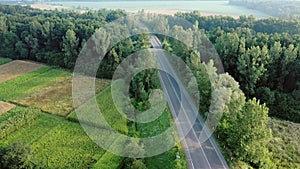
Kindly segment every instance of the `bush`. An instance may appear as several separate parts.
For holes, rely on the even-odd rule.
[[[30,147],[27,146],[23,144],[17,143],[15,143],[9,147],[5,148],[2,148],[0,151],[0,168],[3,169],[20,169],[31,168],[35,168],[38,166],[33,161]]]

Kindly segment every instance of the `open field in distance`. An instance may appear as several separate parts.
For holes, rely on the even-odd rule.
[[[104,8],[109,9],[121,9],[130,12],[135,12],[144,9],[144,10],[152,13],[156,13],[172,15],[178,11],[184,12],[188,12],[196,10],[200,11],[204,15],[222,15],[231,16],[250,15],[254,15],[259,18],[265,18],[270,16],[258,11],[245,8],[245,7],[229,5],[229,1],[111,1],[91,2],[69,1],[54,1],[52,2],[47,2],[40,4],[34,4],[32,7],[43,9],[51,9],[55,8],[60,9],[65,8],[82,10],[91,9],[100,9]]]

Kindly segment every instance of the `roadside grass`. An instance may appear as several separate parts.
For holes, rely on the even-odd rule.
[[[272,153],[272,161],[277,163],[277,168],[300,168],[300,124],[286,121],[279,120],[271,118],[269,120],[269,124],[268,124],[272,130],[273,134],[273,138],[269,144],[269,148]]]
[[[8,58],[4,58],[0,57],[0,65],[7,63],[12,61],[12,59]]]
[[[155,169],[159,168],[163,166],[166,169],[183,168],[181,169],[188,168],[187,165],[185,158],[185,157],[181,143],[179,142],[176,146],[172,148],[168,151],[159,155],[151,157],[145,158],[145,162],[148,169]],[[171,125],[175,125],[173,121],[173,119],[169,110],[170,109],[165,109],[161,116],[154,121],[149,123],[144,124],[140,123],[137,123],[137,130],[143,138],[158,135],[168,129]],[[180,158],[175,157],[180,155]],[[167,142],[167,137],[165,141]]]

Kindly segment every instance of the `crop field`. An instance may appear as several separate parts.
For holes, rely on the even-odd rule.
[[[18,77],[2,83],[0,83],[0,99],[7,101],[12,101],[26,94],[31,93],[32,93],[39,88],[42,88],[52,83],[52,84],[60,80],[63,80],[63,76],[68,74],[69,73],[59,70],[53,69],[49,67],[45,66],[37,70]]]
[[[71,118],[76,118],[76,114],[72,113],[68,118],[64,118],[44,113],[39,108],[21,107],[17,106],[17,107],[0,116],[0,146],[5,147],[17,142],[23,143],[30,146],[32,151],[34,160],[40,164],[42,168],[86,168],[91,167],[96,164],[94,167],[107,164],[110,168],[115,168],[111,165],[112,161],[116,167],[121,166],[124,158],[115,155],[107,152],[94,143],[86,134],[77,120],[70,120]],[[111,117],[117,117],[116,109],[112,106],[102,106],[101,110],[107,118],[108,122],[114,126],[119,131],[123,133],[128,133],[126,118],[112,118],[108,115],[112,114],[116,114]],[[44,70],[45,68],[36,72],[25,74],[26,78],[21,76],[10,81],[2,83],[6,85],[11,84],[20,85],[25,83],[17,83],[25,79],[29,79],[24,81],[28,82],[37,77],[54,70],[52,69]],[[97,99],[99,103],[106,101],[108,105],[113,105],[110,95],[110,87],[98,94]],[[50,89],[54,89],[57,91],[63,90],[62,86],[70,86],[71,82],[70,77],[64,82],[60,81],[47,87]],[[105,80],[98,80],[96,83],[97,91],[101,91],[110,83]],[[38,95],[49,93],[47,92],[41,92],[41,90],[28,90],[29,93],[35,91]],[[27,95],[21,95],[16,96],[18,97]],[[51,97],[50,95],[49,99],[55,99]],[[57,78],[57,76],[51,78]],[[69,97],[71,94],[69,91]]]
[[[2,83],[0,83],[0,99],[13,102],[27,106],[39,108],[48,113],[57,115],[62,116],[66,116],[73,110],[72,93],[72,80],[71,73],[67,72],[63,70],[56,69],[46,66],[42,67],[29,73],[19,76],[15,78]],[[97,79],[95,82],[96,89],[94,90],[98,93],[109,85],[109,81],[105,80]]]
[[[19,129],[15,131],[8,135],[0,141],[1,145],[4,146],[8,146],[16,142],[21,142],[27,144],[31,144],[37,141],[44,135],[58,125],[63,122],[63,119],[61,118],[42,113],[39,110],[38,115],[38,117],[32,121],[27,122],[26,124],[19,127],[18,126]],[[29,108],[27,108],[17,107],[16,109],[9,112],[10,119],[16,119],[18,114],[22,111],[27,112],[29,111]]]
[[[4,82],[0,83],[0,99],[9,102],[16,103],[17,106],[4,102],[0,102],[0,106],[5,107],[4,113],[0,114],[0,147],[8,147],[15,143],[22,143],[28,145],[31,149],[33,159],[40,164],[42,168],[104,168],[112,169],[122,167],[124,158],[105,151],[90,139],[84,131],[78,121],[72,105],[72,81],[71,74],[63,70],[55,69],[47,66],[43,66],[35,70],[18,76]],[[97,79],[95,83],[97,93],[96,98],[100,110],[108,123],[117,131],[126,135],[129,133],[128,124],[128,120],[120,114],[115,107],[111,95],[110,81],[107,80]],[[146,165],[153,168],[163,165],[167,168],[174,168],[177,162],[186,169],[186,163],[184,158],[176,159],[176,155],[184,156],[181,145],[178,146],[163,154],[145,159]],[[149,137],[161,133],[172,124],[172,118],[169,112],[166,110],[161,117],[153,122],[146,125],[137,125],[138,130],[143,133],[141,137]],[[109,138],[109,133],[100,136],[104,138]],[[79,107],[89,106],[85,104]],[[24,105],[25,107],[18,105]]]
[[[1,83],[14,78],[23,74],[25,74],[32,71],[37,69],[43,66],[43,65],[31,62],[17,60],[9,63],[4,64],[0,66],[0,83]],[[4,61],[6,60],[1,59],[0,62],[9,62],[9,60]]]
[[[43,167],[48,168],[87,168],[91,164],[95,163],[106,151],[102,149],[92,141],[89,138],[78,123],[64,121],[62,124],[56,127],[43,136],[36,142],[32,143],[32,148],[34,156],[37,160]]]
[[[8,111],[14,108],[15,106],[16,105],[12,104],[0,101],[0,117],[2,115]]]
[[[17,102],[23,105],[40,108],[44,111],[48,112],[52,114],[63,116],[67,116],[70,112],[74,110],[73,106],[72,95],[72,80],[71,76],[67,76],[67,77],[63,79],[63,80],[56,83],[43,88],[41,88],[33,93],[28,93],[28,94],[18,98]],[[109,81],[105,80],[97,79],[95,83],[96,88],[95,90],[97,94],[109,85]]]
[[[54,5],[59,8],[66,7],[64,8],[79,9],[77,8],[102,9],[104,8],[109,9],[122,9],[131,12],[137,11],[142,9],[150,11],[156,10],[160,13],[164,13],[168,11],[183,11],[185,12],[197,10],[203,13],[218,15],[231,15],[235,16],[246,15],[253,15],[262,18],[268,17],[268,15],[258,11],[245,8],[244,7],[229,5],[228,1],[207,1],[209,0],[203,1],[176,1],[172,2],[164,0],[162,1],[155,1],[155,4],[151,1],[109,1],[101,1],[101,3],[97,2],[75,1],[54,1],[46,3]],[[39,7],[43,9],[43,5]],[[62,6],[58,6],[59,3]],[[48,8],[52,8],[49,5]],[[41,4],[44,5],[46,4]]]
[[[106,152],[100,148],[93,142],[89,138],[78,123],[70,122],[65,119],[43,113],[36,109],[17,107],[16,110],[10,111],[13,115],[0,123],[1,130],[0,137],[0,146],[8,146],[14,143],[19,142],[30,145],[33,153],[33,158],[41,164],[43,168],[86,168],[90,163],[94,163]],[[21,116],[24,120],[20,120]],[[21,121],[23,123],[17,123]]]
[[[11,134],[25,126],[30,123],[36,119],[40,117],[40,115],[41,115],[39,110],[28,108],[27,108],[18,107],[8,112],[9,115],[4,118],[6,120],[1,121],[0,126],[0,140],[6,139],[4,138],[8,137]],[[1,145],[2,144],[4,143],[1,141]]]

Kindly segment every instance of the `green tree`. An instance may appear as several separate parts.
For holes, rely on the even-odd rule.
[[[235,116],[229,123],[233,124],[229,131],[227,141],[233,151],[234,156],[240,160],[253,164],[257,167],[262,167],[266,168],[271,166],[263,166],[268,163],[270,155],[267,145],[270,140],[272,135],[271,130],[267,127],[268,117],[268,108],[264,105],[260,105],[260,102],[255,99],[246,102],[241,111],[238,112]]]
[[[270,64],[268,65],[267,66],[268,81],[267,84],[270,88],[270,89],[274,89],[278,87],[277,81],[277,77],[280,75],[281,69],[280,67],[282,66],[281,64],[282,48],[281,43],[277,41],[276,41],[272,47],[271,47],[269,51],[270,59]]]
[[[142,159],[134,159],[132,163],[132,167],[131,165],[130,169],[147,169],[146,165],[145,164]]]
[[[17,58],[20,59],[26,59],[28,56],[28,50],[25,45],[22,41],[18,41],[15,46]]]
[[[237,33],[226,33],[216,39],[216,42],[215,47],[222,60],[223,66],[224,64],[225,71],[229,72],[232,76],[236,77],[238,73],[237,72],[236,68],[238,63],[240,44],[240,38]]]
[[[28,58],[31,60],[35,60],[36,58],[35,56],[38,51],[40,50],[39,47],[38,39],[34,37],[30,34],[29,34],[25,37],[25,41],[26,47],[28,51]]]
[[[69,68],[73,68],[75,64],[77,58],[78,52],[78,50],[77,52],[79,42],[77,38],[76,37],[76,33],[71,29],[69,29],[66,33],[65,37],[63,39],[63,47],[62,51],[64,52],[64,60],[65,67]]]
[[[27,147],[26,145],[18,143],[15,143],[10,146],[11,147],[3,148],[1,149],[0,154],[0,168],[5,169],[19,169],[32,168],[37,166],[37,165],[33,163],[31,151],[30,147]]]
[[[0,19],[0,33],[5,33],[7,30],[7,26],[6,21],[7,23],[7,18],[5,16],[1,16]]]
[[[0,52],[2,56],[12,58],[16,58],[15,53],[15,44],[17,43],[18,37],[14,32],[6,32],[1,34],[3,35],[0,37],[1,42],[0,47]]]
[[[259,46],[255,47],[252,47],[243,54],[238,58],[237,69],[240,75],[239,77],[239,81],[243,90],[247,96],[251,96],[251,95],[255,94],[255,91],[257,83],[263,76],[266,71],[267,71],[266,66],[269,62],[269,56],[267,47],[265,45],[261,50]]]

